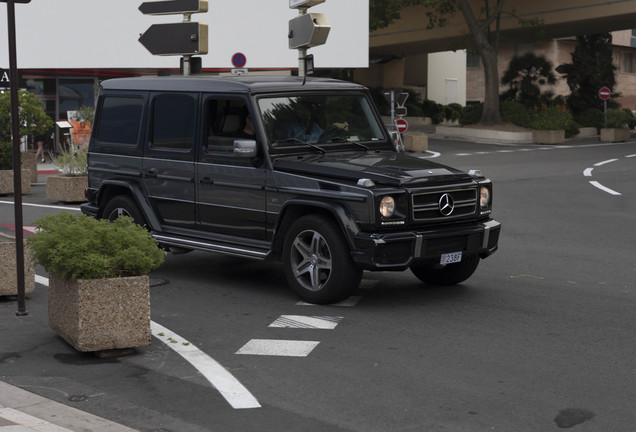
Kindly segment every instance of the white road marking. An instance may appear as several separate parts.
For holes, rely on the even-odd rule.
[[[152,321],[151,322],[151,329],[153,336],[160,340],[180,355],[200,372],[221,394],[233,408],[237,409],[260,408],[261,406],[254,396],[232,375],[220,364],[189,342],[170,330]],[[49,279],[35,274],[35,279],[36,283],[49,287]]]
[[[603,165],[611,163],[616,161],[619,159],[611,159],[609,160],[608,160],[596,163],[596,164],[593,165],[596,167],[603,166]]]
[[[235,353],[237,354],[248,355],[297,357],[307,357],[320,342],[315,341],[282,340],[260,339],[251,340]]]
[[[55,206],[51,205],[45,205],[30,203],[24,203],[23,201],[23,206],[37,207],[41,208],[56,209],[74,211],[80,211],[82,210],[78,207]],[[7,204],[14,205],[14,201],[0,201],[0,204]]]
[[[290,315],[282,315],[268,326],[274,328],[292,328],[315,329],[328,329],[330,330],[335,329],[338,324],[344,317],[320,316],[312,316]]]
[[[591,184],[599,189],[612,195],[619,196],[622,194],[604,186],[598,182],[596,181],[590,181],[590,185]]]
[[[151,322],[152,334],[194,366],[221,394],[230,404],[233,408],[238,409],[259,408],[261,406],[254,396],[231,374],[219,363],[200,350],[195,346],[168,329],[154,322]]]
[[[584,170],[584,176],[589,177],[593,176],[592,175],[592,172],[594,168],[586,168],[586,170]]]

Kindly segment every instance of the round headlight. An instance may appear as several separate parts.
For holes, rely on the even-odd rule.
[[[490,204],[490,191],[488,187],[482,186],[480,190],[480,207],[488,207]]]
[[[394,214],[395,210],[395,201],[392,196],[387,196],[382,199],[380,203],[379,210],[382,216],[385,217],[390,217]]]

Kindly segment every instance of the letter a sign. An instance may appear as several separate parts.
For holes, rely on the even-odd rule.
[[[8,71],[4,70],[0,70],[0,87],[9,87],[10,85],[10,80]]]

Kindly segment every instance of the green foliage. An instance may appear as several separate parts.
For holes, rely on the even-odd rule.
[[[589,108],[579,114],[574,116],[575,121],[582,127],[594,127],[598,130],[604,127],[604,116],[603,112],[599,109],[595,108]]]
[[[572,55],[572,63],[565,66],[568,85],[571,91],[568,104],[573,113],[578,114],[583,112],[589,108],[603,109],[603,102],[598,96],[598,90],[605,86],[613,90],[615,83],[615,67],[612,61],[612,37],[610,33],[596,34],[577,36],[577,45]],[[611,100],[607,102],[610,108],[618,106]],[[618,96],[614,93],[613,97]]]
[[[78,150],[76,153],[66,149],[61,152],[53,159],[53,163],[58,171],[65,176],[74,176],[87,175],[87,150]]]
[[[607,109],[607,128],[633,128],[632,124],[634,124],[635,120],[633,115],[630,110],[626,109]]]
[[[425,117],[431,118],[433,123],[437,124],[441,123],[444,119],[443,106],[437,102],[427,99],[422,102],[422,112]]]
[[[462,109],[461,105],[457,104],[449,104],[451,105],[447,105],[443,106],[443,110],[444,120],[450,121],[454,121],[459,120],[461,113],[461,109]]]
[[[49,132],[53,125],[53,120],[42,111],[43,104],[35,95],[25,90],[20,90],[18,94],[19,114],[19,132],[20,136],[27,136],[31,137],[43,135]],[[0,141],[11,142],[11,105],[10,92],[0,93]]]
[[[569,113],[560,107],[549,107],[537,111],[531,116],[530,123],[530,128],[538,130],[565,130],[565,137],[570,137],[579,133],[579,128],[577,123],[573,119],[570,113]]]
[[[530,128],[530,119],[531,115],[530,110],[526,106],[519,102],[513,101],[503,101],[500,106],[502,120],[507,123],[511,123],[518,126],[523,127]]]
[[[532,53],[528,53],[520,57],[514,57],[509,64],[501,79],[501,83],[509,87],[507,91],[502,94],[502,99],[510,101],[518,101],[527,106],[535,106],[548,101],[554,97],[554,91],[543,91],[542,87],[548,85],[554,85],[557,79],[552,71],[552,64],[543,56],[537,56]]]
[[[13,148],[12,144],[8,142],[4,142],[0,141],[0,170],[12,170],[13,164],[12,162]]]
[[[483,104],[484,103],[472,104],[466,106],[462,109],[459,121],[461,125],[469,125],[479,123],[482,114]]]
[[[162,264],[166,253],[159,248],[156,240],[152,238],[147,230],[133,222],[131,218],[123,217],[110,222],[104,219],[98,220],[81,214],[73,215],[67,212],[46,216],[38,220],[39,230],[34,236],[28,238],[27,242],[33,252],[35,261],[61,277],[72,279],[88,279],[122,277],[143,275]]]

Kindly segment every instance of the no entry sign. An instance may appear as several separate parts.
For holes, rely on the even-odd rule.
[[[397,129],[399,133],[403,133],[407,131],[408,129],[408,122],[404,119],[399,118],[401,119],[396,119],[395,122]]]
[[[602,87],[598,92],[599,97],[603,100],[606,100],[610,98],[611,96],[611,90],[607,87]]]

